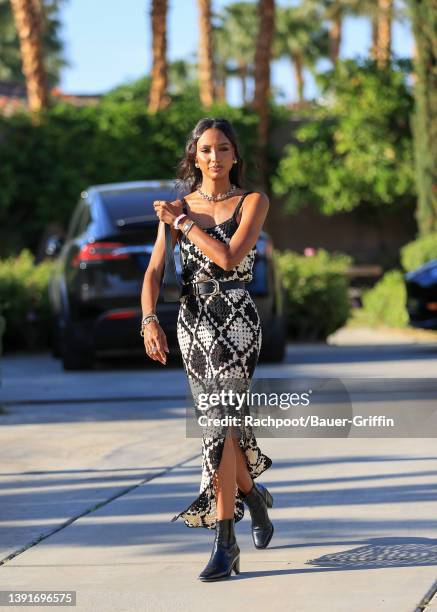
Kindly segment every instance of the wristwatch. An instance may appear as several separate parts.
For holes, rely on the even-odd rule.
[[[181,230],[184,234],[186,236],[191,228],[194,224],[194,221],[190,219],[183,224]]]

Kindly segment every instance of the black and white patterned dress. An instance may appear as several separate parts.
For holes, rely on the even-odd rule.
[[[187,295],[182,297],[177,322],[177,335],[185,369],[192,391],[207,381],[222,383],[231,378],[233,388],[237,380],[248,390],[258,360],[262,339],[260,320],[256,307],[247,289],[230,289],[214,295],[199,296]],[[188,527],[202,527],[214,529],[216,522],[216,502],[215,479],[222,455],[225,439],[223,434],[209,433],[206,429],[202,434],[202,473],[199,494],[189,507],[172,518],[172,522],[181,517]],[[256,246],[231,270],[227,271],[216,264],[186,237],[181,233],[180,242],[182,265],[182,277],[184,283],[212,278],[219,280],[234,280],[251,282]],[[272,465],[272,460],[261,451],[249,425],[238,429],[239,445],[245,455],[249,472],[252,478],[256,478]],[[209,235],[227,244],[238,227],[237,217],[245,196],[251,192],[245,192],[241,197],[231,217],[220,224],[204,229]],[[244,517],[244,503],[236,484],[235,523]],[[186,201],[182,200],[184,212],[188,213]],[[196,405],[196,394],[192,394]]]

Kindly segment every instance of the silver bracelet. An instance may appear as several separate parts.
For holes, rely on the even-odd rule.
[[[141,322],[142,325],[146,324],[150,320],[156,320],[159,324],[159,321],[157,315],[154,313],[150,313],[152,314],[144,315]]]
[[[141,323],[140,336],[144,338],[144,329],[148,323],[152,322],[150,321],[156,321],[159,325],[159,320],[156,314],[148,314],[150,315],[145,315],[142,319]]]

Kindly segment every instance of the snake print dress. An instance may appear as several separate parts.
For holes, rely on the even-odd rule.
[[[239,391],[248,389],[258,360],[262,339],[260,320],[257,309],[247,289],[236,288],[205,296],[188,295],[182,296],[177,323],[177,335],[185,369],[196,406],[196,397],[195,389],[204,388],[205,381],[221,384],[231,381],[233,389],[240,382]],[[202,471],[199,495],[188,507],[170,520],[174,521],[181,517],[188,527],[202,527],[214,529],[216,525],[216,473],[221,460],[225,439],[222,428],[220,433],[206,429],[202,431]],[[179,239],[182,264],[182,281],[186,283],[214,278],[218,280],[251,281],[256,249],[255,245],[236,267],[227,271],[216,264],[191,242],[188,237],[181,234]],[[251,477],[256,478],[272,465],[271,459],[261,452],[250,426],[243,425],[238,428],[238,443],[244,454]],[[231,218],[212,227],[202,229],[217,240],[228,244],[238,226],[237,216],[245,197],[249,192],[245,192],[240,199]],[[236,523],[244,517],[244,502],[237,484],[234,517]],[[183,198],[183,210],[187,214],[187,204]],[[246,405],[242,414],[249,413]]]

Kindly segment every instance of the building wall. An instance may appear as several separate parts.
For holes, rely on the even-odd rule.
[[[301,253],[305,247],[323,248],[331,252],[336,251],[344,252],[351,255],[357,264],[379,264],[386,269],[399,264],[399,248],[416,237],[416,226],[413,209],[390,214],[385,213],[381,219],[367,218],[361,210],[329,216],[318,214],[308,206],[293,215],[286,215],[281,212],[281,202],[272,198],[269,213],[269,219],[264,228],[272,235],[276,249],[291,249]]]

